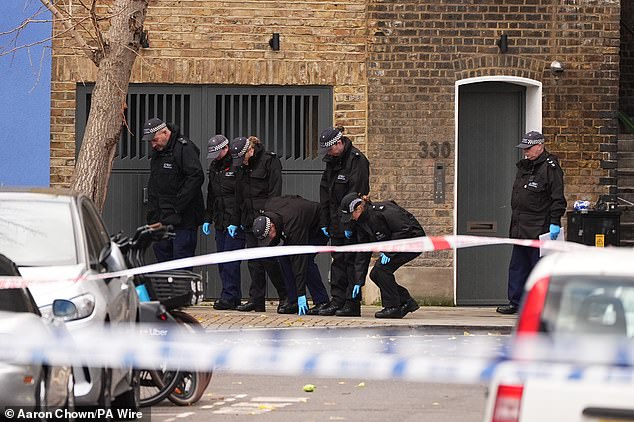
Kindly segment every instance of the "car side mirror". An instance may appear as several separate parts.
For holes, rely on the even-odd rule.
[[[54,317],[61,318],[65,320],[72,319],[77,315],[77,309],[76,305],[72,302],[68,300],[62,299],[55,299],[52,305],[52,312]]]

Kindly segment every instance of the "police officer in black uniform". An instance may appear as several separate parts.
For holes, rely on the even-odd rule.
[[[205,180],[199,156],[200,152],[196,145],[180,133],[178,127],[164,122],[158,118],[153,118],[144,123],[142,140],[150,142],[152,148],[150,176],[148,184],[148,201],[147,222],[151,224],[159,222],[174,227],[175,238],[155,243],[153,247],[157,260],[160,262],[193,256],[197,245],[197,227],[203,222],[204,204],[201,187]]]
[[[328,241],[319,226],[320,210],[320,204],[295,195],[283,195],[285,196],[271,198],[265,204],[263,214],[255,219],[253,223],[253,233],[258,239],[259,246],[274,246],[282,242],[287,246],[298,245],[325,245]],[[310,291],[314,305],[328,303],[328,293],[323,283],[319,269],[314,260],[316,253],[304,255],[292,255],[285,257],[288,261],[281,261],[282,265],[288,262],[294,284],[291,291],[289,287],[289,301],[294,311],[302,315],[307,313],[306,288]]]
[[[509,237],[521,239],[538,239],[543,233],[550,233],[550,239],[555,240],[560,233],[561,218],[565,212],[567,204],[564,194],[563,172],[559,164],[558,158],[547,151],[544,146],[544,137],[540,132],[532,131],[525,134],[517,147],[522,149],[525,157],[516,164],[518,169],[512,191],[511,203],[512,213]],[[517,312],[527,278],[539,258],[539,249],[530,247],[514,245],[509,266],[508,291],[509,304],[497,308],[497,312],[504,314],[513,314]]]
[[[337,246],[349,243],[346,234],[350,237],[350,230],[346,233],[347,228],[341,224],[339,210],[341,201],[346,194],[358,192],[365,195],[369,193],[369,162],[362,152],[355,148],[350,139],[343,135],[344,127],[331,127],[326,129],[320,134],[319,143],[321,153],[325,153],[323,160],[326,164],[320,183],[320,194],[321,212],[320,223],[323,233],[330,238],[331,245]],[[317,311],[321,315],[360,316],[360,303],[361,297],[352,298],[351,294],[355,281],[352,266],[354,259],[354,253],[332,253],[331,276],[331,294],[332,298],[330,304]]]
[[[372,203],[367,197],[354,193],[349,193],[341,201],[342,224],[354,220],[352,239],[355,243],[362,243],[412,238],[426,236],[423,228],[413,215],[392,201]],[[381,252],[369,276],[380,289],[383,309],[375,313],[375,318],[389,318],[398,319],[402,318],[408,313],[419,309],[417,302],[412,298],[407,289],[397,283],[394,274],[397,269],[421,254],[421,252]],[[354,270],[355,283],[353,289],[352,296],[356,297],[364,284],[371,256],[369,251],[368,253],[355,253]]]
[[[205,218],[202,230],[205,235],[209,235],[212,223],[215,227],[216,251],[221,252],[243,249],[245,244],[244,234],[242,230],[237,227],[233,237],[229,234],[228,227],[235,208],[235,197],[236,175],[231,155],[229,151],[229,140],[224,136],[220,134],[212,137],[208,142],[208,153],[207,158],[211,161],[209,167],[209,178]],[[222,290],[219,298],[212,307],[219,310],[228,310],[235,309],[241,302],[242,295],[241,286],[240,260],[218,264],[218,269],[222,285]]]
[[[266,151],[257,137],[252,136],[248,138],[242,137],[235,138],[230,145],[230,149],[237,174],[234,211],[229,228],[230,235],[234,236],[241,225],[244,229],[247,248],[259,246],[252,230],[253,221],[260,213],[268,199],[281,195],[282,187],[281,162],[275,153]],[[244,304],[237,306],[237,310],[247,312],[252,311],[265,312],[266,272],[277,291],[280,301],[277,311],[281,313],[291,312],[288,308],[288,297],[278,260],[274,258],[248,260],[248,266],[252,281],[249,291],[249,300]]]

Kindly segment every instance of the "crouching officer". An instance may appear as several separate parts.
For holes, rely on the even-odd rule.
[[[517,148],[522,149],[525,158],[518,161],[516,177],[513,186],[511,198],[511,205],[512,213],[509,237],[521,239],[538,239],[543,233],[549,233],[552,240],[556,240],[560,232],[561,218],[565,212],[567,205],[564,194],[563,172],[556,157],[545,150],[544,137],[540,132],[532,131],[525,134]],[[509,266],[508,289],[509,304],[497,308],[497,313],[508,314],[515,314],[518,310],[526,280],[539,259],[539,248],[514,245]]]
[[[425,236],[423,228],[413,215],[392,201],[373,203],[369,201],[368,197],[353,193],[345,195],[341,202],[342,223],[345,224],[354,219],[353,232],[351,238],[352,242],[363,243],[403,239]],[[409,293],[407,289],[397,283],[394,274],[396,270],[419,255],[423,252],[382,252],[370,273],[370,277],[380,290],[383,309],[375,313],[375,318],[391,318],[398,319],[403,318],[406,314],[418,310],[419,306]],[[351,294],[354,299],[359,293],[361,288],[364,284],[371,256],[369,251],[368,253],[355,253],[354,271],[356,280]]]
[[[229,148],[229,140],[224,136],[219,134],[212,137],[208,142],[208,160],[211,160],[209,167],[209,180],[207,192],[207,206],[205,214],[205,222],[202,227],[203,234],[209,235],[212,222],[215,227],[216,252],[222,252],[243,249],[245,244],[244,233],[240,230],[236,230],[235,236],[230,235],[228,228],[235,206],[236,172],[232,165],[233,161]],[[242,302],[240,260],[218,264],[218,270],[222,284],[221,296],[213,305],[214,309],[221,310],[228,310],[235,309]]]
[[[204,203],[201,188],[204,182],[204,175],[199,156],[200,152],[196,145],[180,133],[177,126],[168,124],[157,118],[152,118],[144,124],[142,141],[150,141],[153,151],[151,156],[150,175],[148,186],[148,203],[147,220],[148,224],[160,223],[174,226],[175,238],[154,243],[153,247],[157,260],[161,262],[194,256],[197,243],[197,229],[203,221]]]
[[[320,204],[305,199],[296,195],[286,195],[269,199],[265,204],[263,215],[257,217],[253,222],[253,233],[258,240],[259,246],[274,246],[283,241],[285,245],[324,245],[329,241],[320,228],[319,222],[320,216]],[[292,255],[287,257],[291,267],[294,280],[296,284],[297,302],[296,312],[303,315],[309,312],[306,297],[306,286],[310,291],[315,305],[319,308],[320,304],[328,303],[328,293],[323,283],[318,266],[314,261],[316,254]],[[289,300],[293,299],[289,290]]]
[[[247,248],[257,247],[257,240],[252,231],[252,226],[254,219],[264,207],[264,205],[269,198],[280,196],[282,189],[282,168],[281,161],[274,152],[266,151],[260,140],[253,135],[248,138],[242,137],[235,138],[230,144],[230,148],[236,173],[235,205],[228,231],[233,238],[243,229]],[[285,313],[288,306],[287,290],[284,283],[279,262],[276,258],[248,259],[248,269],[251,276],[251,283],[249,291],[249,301],[236,307],[238,311],[248,312],[252,311],[265,312],[266,277],[265,270],[278,293],[280,301],[277,309],[278,313]]]

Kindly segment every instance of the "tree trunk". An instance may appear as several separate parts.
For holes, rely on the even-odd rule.
[[[140,47],[140,39],[148,3],[148,0],[116,0],[113,6],[114,13],[109,31],[105,37],[105,47],[98,61],[98,70],[91,102],[90,112],[70,188],[84,193],[94,201],[99,210],[103,212],[111,170],[117,144],[119,140],[123,122],[126,97],[131,71]]]

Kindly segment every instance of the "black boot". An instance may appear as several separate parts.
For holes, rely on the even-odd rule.
[[[360,302],[346,302],[343,307],[335,312],[335,316],[350,317],[357,317],[361,316],[360,307]]]
[[[324,307],[318,311],[318,315],[323,316],[334,316],[336,312],[336,311],[341,308],[335,304],[331,302],[328,306]]]
[[[236,305],[224,299],[220,298],[213,304],[213,308],[217,310],[234,310],[236,309]]]
[[[325,303],[315,304],[313,307],[308,310],[307,315],[319,315],[319,311],[322,309],[327,307],[331,305],[330,304],[329,302],[323,302]]]
[[[386,307],[381,310],[375,313],[375,317],[378,318],[401,319],[403,316],[400,307]]]
[[[408,313],[413,312],[419,309],[420,307],[416,301],[412,298],[410,297],[406,302],[402,303],[400,307],[401,311],[403,317],[407,315]]]
[[[508,305],[499,306],[496,310],[496,312],[503,314],[511,315],[512,314],[516,314],[518,311],[518,306],[512,304],[508,304]]]
[[[280,302],[277,309],[277,313],[280,314],[297,314],[298,312],[298,304],[296,303],[290,303],[287,298],[283,298],[285,299],[280,300]]]
[[[253,311],[258,312],[265,312],[265,303],[262,301],[255,301],[249,300],[249,301],[236,307],[236,310],[243,312],[249,312]]]

